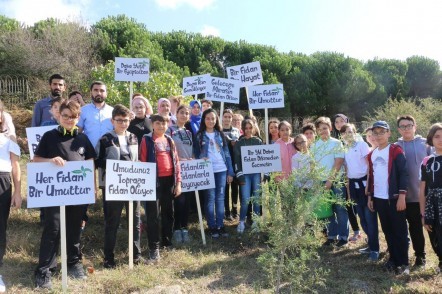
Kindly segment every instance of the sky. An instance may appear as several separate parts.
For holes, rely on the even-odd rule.
[[[0,0],[0,13],[29,25],[51,16],[63,20],[80,20],[90,25],[110,15],[124,14],[145,24],[148,30],[156,32],[168,32],[180,30],[208,35],[218,36],[228,41],[244,40],[250,43],[274,46],[278,51],[311,54],[318,51],[334,51],[365,61],[377,58],[390,58],[403,60],[414,55],[426,56],[442,63],[442,1],[437,0],[304,0],[144,0],[8,0]]]

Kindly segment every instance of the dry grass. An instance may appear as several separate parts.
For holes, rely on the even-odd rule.
[[[161,287],[173,286],[185,293],[268,293],[273,292],[263,271],[257,263],[256,258],[267,246],[260,234],[246,234],[240,238],[236,233],[236,222],[226,223],[230,237],[217,240],[208,240],[207,246],[202,246],[196,215],[192,216],[190,230],[192,240],[190,244],[163,251],[160,264],[153,266],[137,266],[132,270],[128,270],[127,235],[127,223],[123,220],[116,249],[116,257],[119,267],[114,270],[106,270],[102,267],[103,227],[103,217],[100,200],[89,209],[90,219],[83,236],[84,266],[94,266],[95,271],[86,282],[69,281],[69,293],[164,293]],[[386,260],[385,254],[381,255],[381,261],[372,264],[356,251],[364,245],[362,240],[343,249],[320,250],[321,266],[328,271],[324,288],[313,289],[321,293],[442,293],[442,276],[433,273],[438,260],[427,241],[428,264],[427,269],[418,271],[412,270],[410,277],[399,277],[383,271],[382,265]],[[22,209],[12,211],[9,222],[8,239],[8,249],[5,258],[5,264],[1,270],[9,293],[34,293],[33,272],[37,263],[41,229],[39,222],[39,211],[34,209]],[[61,291],[61,275],[56,275],[53,280],[55,294]],[[146,255],[147,240],[144,233],[142,240],[143,255]],[[381,232],[381,251],[385,252],[386,246]],[[23,191],[25,191],[25,168],[23,160]],[[414,262],[412,249],[410,249],[410,264]]]

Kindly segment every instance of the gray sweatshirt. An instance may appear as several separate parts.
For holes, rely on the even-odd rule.
[[[419,202],[418,196],[419,192],[419,187],[420,181],[419,177],[420,167],[422,162],[425,157],[431,154],[431,148],[426,143],[426,139],[425,139],[418,135],[416,135],[413,140],[409,141],[404,141],[402,137],[398,139],[398,140],[395,144],[400,146],[403,150],[405,154],[407,166],[408,174],[409,174],[408,187],[406,198],[406,202]]]

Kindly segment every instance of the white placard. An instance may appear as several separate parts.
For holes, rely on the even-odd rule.
[[[284,93],[282,84],[274,84],[270,85],[260,85],[248,87],[248,91],[247,91],[249,103],[249,108],[252,109],[278,108],[284,108]]]
[[[57,125],[50,125],[52,126],[48,126],[36,127],[26,128],[26,132],[30,157],[31,161],[34,157],[34,153],[42,137],[46,132],[55,128],[59,126]]]
[[[242,87],[248,87],[246,86],[256,85],[264,83],[260,63],[259,61],[249,63],[235,66],[228,67],[226,68],[227,74],[229,79],[233,79],[239,81]]]
[[[282,171],[282,165],[280,153],[280,146],[277,144],[273,144],[271,145],[266,145],[244,146],[241,147],[241,156],[243,173],[246,174],[262,173],[273,172],[277,172]]]
[[[107,159],[106,162],[106,201],[156,201],[156,186],[157,182],[156,163],[146,162],[138,162],[114,160]]]
[[[62,206],[88,204],[95,203],[94,161],[86,160],[84,161],[67,161],[63,167],[58,166],[53,163],[46,162],[36,163],[27,163],[27,182],[28,186],[27,193],[27,208]]]
[[[238,81],[222,78],[214,77],[210,77],[209,80],[209,84],[208,84],[205,98],[209,100],[222,102],[229,103],[239,104],[240,92],[240,85]]]
[[[215,185],[213,169],[211,161],[209,160],[199,159],[201,160],[192,160],[180,161],[181,174],[182,180],[182,192],[186,192],[200,190],[210,189],[215,188]]]
[[[115,81],[121,81],[144,82],[148,82],[150,73],[149,69],[150,65],[150,60],[147,58],[127,58],[115,57]]]
[[[211,74],[203,74],[205,75],[200,75],[196,76],[188,77],[183,78],[183,90],[182,95],[184,96],[188,96],[201,94],[206,93],[206,89],[209,81],[210,75]]]

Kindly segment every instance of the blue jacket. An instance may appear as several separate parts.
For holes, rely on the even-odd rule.
[[[227,168],[227,175],[234,177],[235,175],[233,170],[232,161],[226,140],[224,136],[220,132],[215,130],[215,137],[216,143],[220,146],[222,151],[220,152],[225,163]],[[210,139],[208,137],[205,132],[203,133],[197,133],[196,139],[194,143],[194,148],[195,158],[200,159],[204,158],[208,158],[208,148],[210,143]]]

